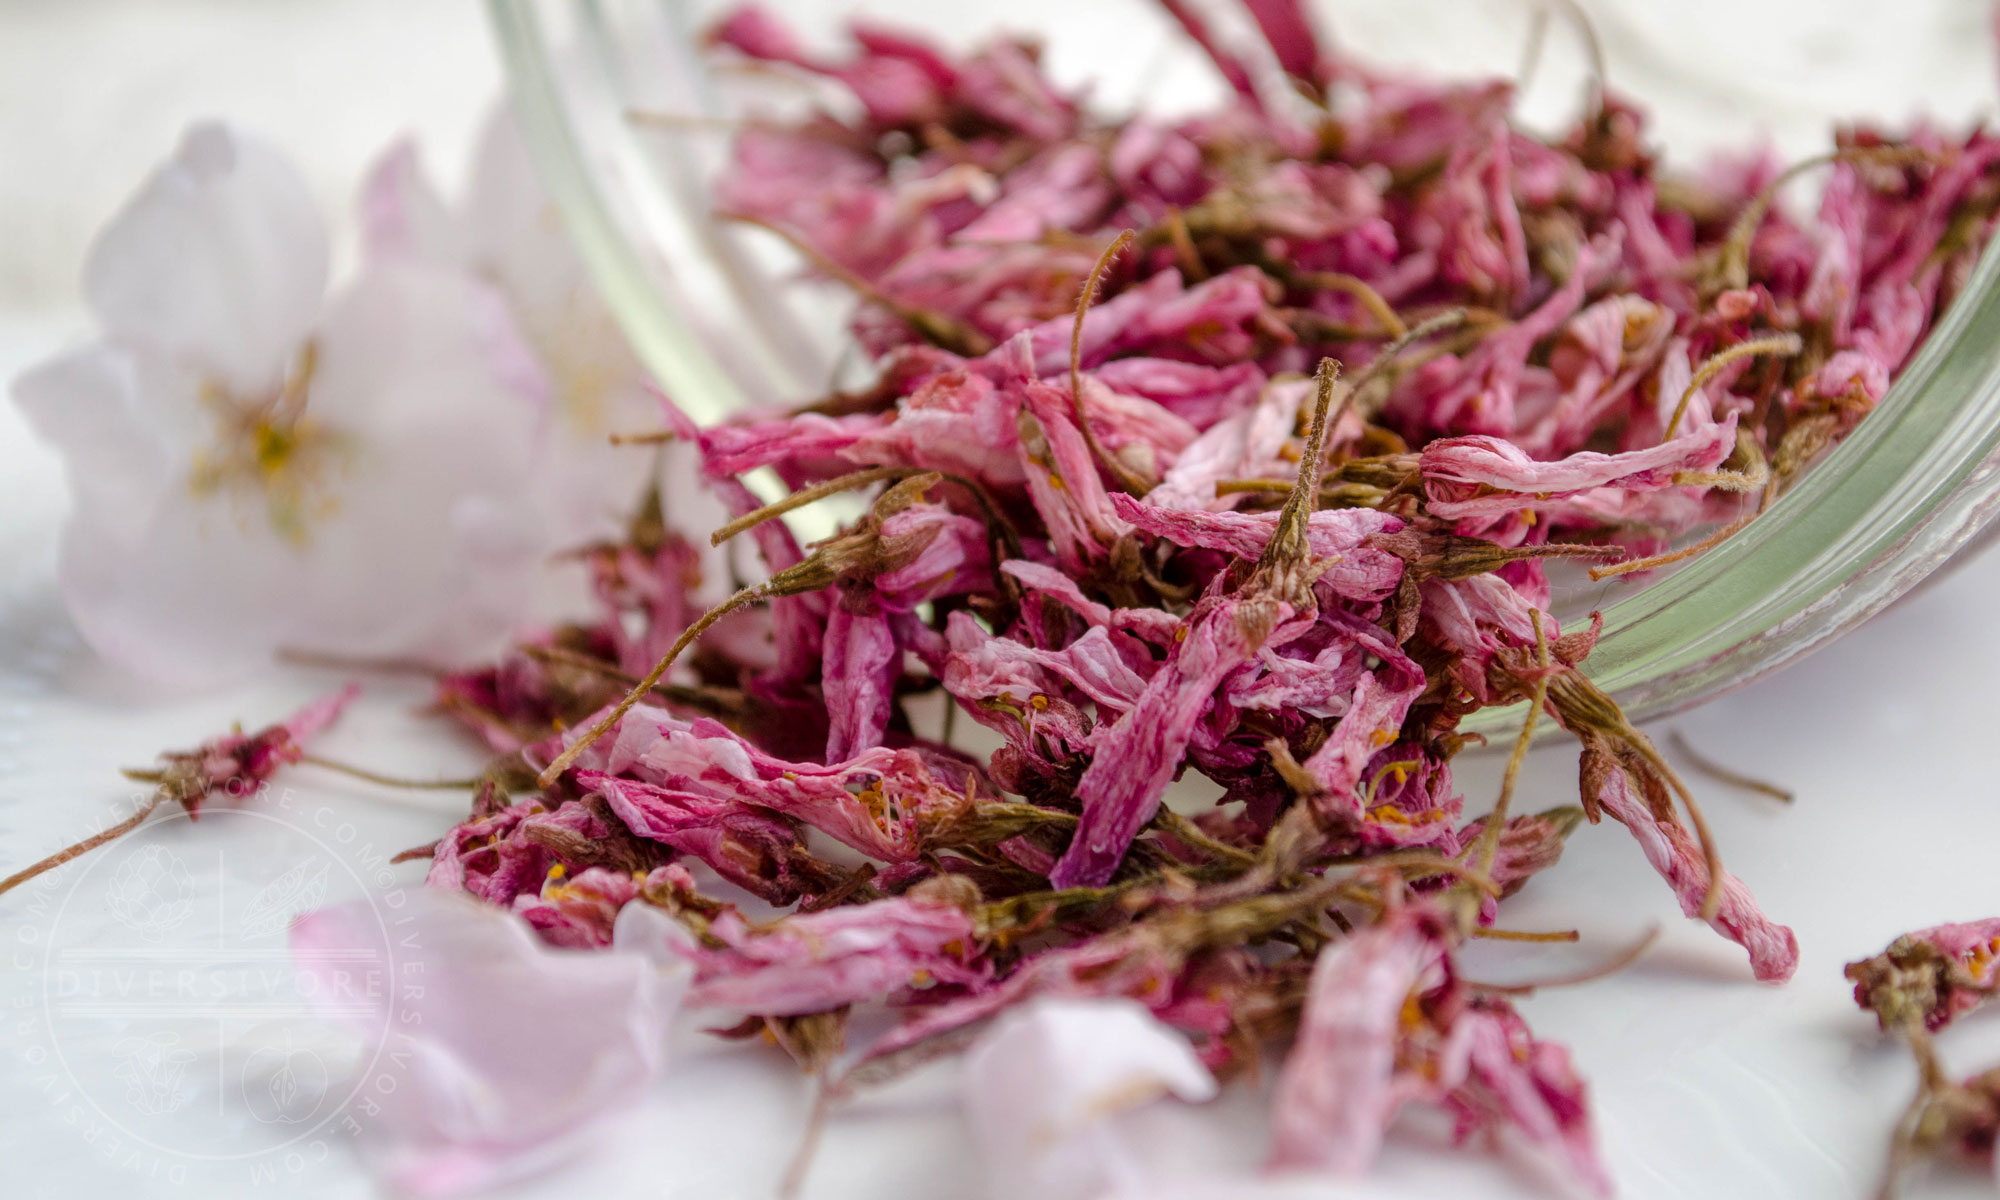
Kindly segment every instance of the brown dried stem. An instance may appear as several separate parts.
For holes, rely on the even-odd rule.
[[[1151,489],[1151,482],[1140,477],[1122,462],[1107,453],[1097,439],[1087,417],[1082,391],[1081,344],[1085,318],[1098,293],[1103,276],[1117,256],[1134,243],[1134,230],[1126,229],[1120,233],[1100,255],[1082,286],[1076,307],[1069,346],[1069,378],[1074,419],[1090,452],[1118,481],[1127,492],[1138,496]]]
[[[45,858],[15,873],[0,881],[0,895],[90,851],[112,842],[137,828],[169,797],[165,789],[153,793],[132,816]]]

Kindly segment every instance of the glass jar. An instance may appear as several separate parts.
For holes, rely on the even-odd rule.
[[[759,113],[788,98],[765,74],[754,87],[703,52],[701,31],[732,4],[692,0],[489,0],[524,132],[583,256],[641,356],[675,400],[701,421],[753,404],[817,397],[864,366],[845,341],[845,298],[795,283],[799,261],[766,234],[729,227],[711,216],[707,185],[725,161],[730,125],[754,95]],[[1604,634],[1586,668],[1637,720],[1691,706],[1787,664],[1894,602],[1972,541],[2000,502],[2000,258],[1990,246],[1973,278],[1876,410],[1760,518],[1711,551],[1645,582],[1606,584],[1571,599],[1605,614]],[[1573,113],[1598,61],[1610,85],[1653,114],[1652,139],[1682,165],[1714,150],[1751,148],[1760,131],[1789,159],[1824,150],[1838,120],[1904,120],[1914,109],[1955,124],[1992,107],[1995,80],[1985,6],[1944,0],[1882,6],[1874,0],[1686,0],[1592,5],[1593,30],[1579,23],[1577,5],[1434,0],[1385,6],[1350,0],[1316,6],[1344,51],[1387,64],[1420,62],[1435,77],[1481,74],[1521,77],[1523,121],[1553,130]],[[1090,79],[1095,107],[1174,112],[1220,99],[1221,83],[1158,5],[1141,0],[1015,0],[1003,8],[909,0],[776,5],[806,38],[832,45],[842,18],[856,11],[958,44],[995,30],[1037,33],[1057,81]],[[1466,727],[1496,733],[1519,715],[1489,709]]]

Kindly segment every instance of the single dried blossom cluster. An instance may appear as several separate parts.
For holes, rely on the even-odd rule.
[[[1421,84],[1331,56],[1292,3],[1254,3],[1269,62],[1227,52],[1188,6],[1168,5],[1235,88],[1232,104],[1190,119],[1106,119],[1041,74],[1033,46],[1000,40],[955,56],[897,30],[856,23],[849,53],[821,53],[754,7],[716,26],[717,53],[821,79],[848,96],[805,120],[745,123],[717,195],[725,214],[783,235],[821,276],[858,293],[852,332],[875,360],[872,386],[698,428],[667,405],[670,436],[699,449],[705,485],[737,515],[713,540],[753,539],[767,574],[712,610],[691,600],[698,548],[648,504],[625,539],[588,552],[602,611],[442,684],[441,703],[538,779],[483,791],[476,812],[435,846],[431,881],[519,913],[556,946],[632,948],[691,968],[690,1003],[737,1012],[842,1094],[958,1044],[989,1017],[1059,1001],[1136,1005],[1222,1076],[1251,1065],[1268,1035],[1297,1032],[1276,1093],[1274,1165],[1363,1171],[1401,1108],[1428,1104],[1593,1192],[1609,1192],[1580,1075],[1499,993],[1463,979],[1457,953],[1584,820],[1624,824],[1684,908],[1744,948],[1757,979],[1789,978],[1797,943],[1723,867],[1687,788],[1583,671],[1598,625],[1551,616],[1550,558],[1616,573],[1662,565],[1676,541],[1751,518],[1880,399],[1980,250],[2000,200],[2000,138],[1842,132],[1817,214],[1798,218],[1772,204],[1781,168],[1758,157],[1683,178],[1658,167],[1634,106],[1604,95],[1566,137],[1541,142],[1511,125],[1507,84]],[[1515,815],[1466,820],[1451,769],[1468,713],[1524,700],[1581,741],[1581,807]],[[866,513],[823,541],[801,545],[781,518],[838,491],[865,495]],[[1065,1105],[1025,1087],[977,1101],[995,1139]],[[976,757],[914,715],[911,702],[939,693],[948,711],[986,727],[996,748]],[[863,1048],[844,1047],[845,1013],[878,1001],[906,1010],[904,1022]],[[1192,772],[1220,794],[1194,816],[1164,805],[1169,785]],[[1194,1097],[1204,1086],[1161,1057],[1138,1076]],[[773,473],[791,494],[768,504],[743,479]],[[1109,1132],[1062,1139],[1065,1171]],[[1075,1054],[1076,1091],[1116,1057]],[[1274,68],[1290,78],[1281,102],[1253,80]],[[1115,1179],[1129,1162],[1107,1157],[1079,1177]]]
[[[1983,1005],[2000,989],[2000,917],[1931,927],[1899,936],[1880,954],[1847,964],[1844,975],[1854,983],[1855,1003],[1875,1016],[1883,1032],[1904,1038],[1919,1068],[1919,1087],[1896,1130],[1880,1194],[1885,1200],[1893,1195],[1899,1175],[1919,1155],[1946,1151],[1990,1169],[2000,1169],[1994,1153],[2000,1142],[2000,1069],[1988,1070],[1958,1082],[1948,1078],[1930,1036]]]
[[[715,27],[717,54],[810,77],[847,94],[807,119],[744,123],[716,197],[721,210],[798,246],[815,275],[856,291],[853,336],[872,358],[872,385],[699,428],[666,404],[670,436],[699,455],[701,482],[735,517],[711,539],[752,541],[764,575],[716,607],[697,600],[711,546],[653,494],[625,533],[584,550],[599,610],[441,682],[437,701],[500,754],[465,820],[431,847],[430,884],[517,915],[544,945],[474,931],[498,959],[448,975],[468,996],[504,975],[579,1063],[657,1061],[575,1033],[654,1027],[663,994],[742,1016],[729,1034],[766,1034],[838,1097],[957,1046],[1000,1016],[972,1071],[983,1144],[1012,1170],[1116,1184],[1134,1164],[1105,1115],[1162,1091],[1200,1100],[1275,1037],[1296,1034],[1278,1078],[1273,1165],[1361,1172],[1408,1105],[1449,1113],[1461,1135],[1521,1149],[1576,1187],[1608,1193],[1583,1082],[1564,1049],[1533,1034],[1503,992],[1465,979],[1458,956],[1584,820],[1625,825],[1684,910],[1742,947],[1758,980],[1789,978],[1798,944],[1723,866],[1688,789],[1584,671],[1599,623],[1552,615],[1551,559],[1610,575],[1660,566],[1740,527],[1873,407],[1964,280],[2000,206],[2000,137],[1841,132],[1817,213],[1799,217],[1772,203],[1786,171],[1756,156],[1684,177],[1660,168],[1635,106],[1601,91],[1570,133],[1545,142],[1514,127],[1508,83],[1427,84],[1333,56],[1293,0],[1244,0],[1268,47],[1231,50],[1189,4],[1164,6],[1212,56],[1234,99],[1195,118],[1104,117],[1043,74],[1033,45],[1001,40],[955,55],[898,30],[857,22],[850,51],[821,52],[754,7]],[[464,1121],[461,1078],[396,1151],[404,1186],[445,1191],[566,1130],[511,1061]],[[1860,979],[1886,1022],[1951,1016],[1991,973],[1940,942],[1935,962],[1898,959]],[[405,265],[466,261],[400,159],[371,188],[371,244]],[[1496,812],[1468,821],[1452,772],[1468,714],[1521,702],[1528,718]],[[1581,742],[1580,805],[1513,812],[1517,761],[1544,713]],[[860,494],[866,511],[826,539],[803,545],[782,518],[833,493]],[[544,987],[568,960],[638,956],[680,971],[665,991],[620,966]],[[849,1009],[887,1002],[904,1020],[863,1047],[845,1046]],[[970,754],[921,704],[985,727],[992,753]],[[1164,804],[1175,780],[1200,776],[1217,798],[1192,816]],[[624,1068],[571,1094],[607,1102],[630,1093]],[[331,917],[300,935],[319,949],[346,936]],[[508,1024],[495,1010],[460,1040],[494,1041]],[[754,472],[790,492],[771,503],[744,481]]]

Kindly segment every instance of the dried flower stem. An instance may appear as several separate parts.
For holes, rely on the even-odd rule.
[[[1325,271],[1299,272],[1296,279],[1305,286],[1326,290],[1340,291],[1356,300],[1379,325],[1383,333],[1393,339],[1401,340],[1409,336],[1410,328],[1375,288],[1359,278],[1342,272]]]
[[[1722,543],[1746,527],[1759,514],[1753,510],[1690,546],[1656,555],[1619,562],[1602,567],[1591,568],[1587,574],[1594,581],[1665,566],[1697,556]]]
[[[661,682],[655,685],[652,691],[666,701],[718,715],[740,715],[746,707],[744,695],[735,689],[693,688]],[[607,661],[558,646],[523,644],[517,649],[525,656],[540,662],[591,672],[629,688],[637,685],[638,677]]]
[[[626,433],[614,432],[608,435],[609,444],[616,446],[635,445],[658,445],[674,441],[678,436],[673,430],[656,430]]]
[[[737,609],[775,597],[813,590],[831,583],[831,573],[821,561],[810,558],[736,593],[707,611],[686,629],[650,672],[605,715],[557,757],[538,777],[540,787],[551,787],[581,754],[612,728],[663,679],[683,651],[720,618]]]
[[[1121,253],[1133,244],[1136,234],[1132,229],[1124,229],[1101,253],[1080,290],[1069,343],[1069,379],[1074,419],[1090,452],[1118,481],[1127,492],[1138,496],[1151,489],[1151,482],[1140,477],[1126,465],[1106,452],[1095,436],[1087,416],[1082,390],[1081,345],[1085,318],[1098,293],[1104,273]]]
[[[905,466],[878,466],[854,472],[801,489],[731,521],[711,533],[711,545],[718,547],[736,536],[765,522],[830,496],[891,479],[900,479],[925,473],[922,468]]]
[[[1504,771],[1500,793],[1481,833],[1479,848],[1479,872],[1489,875],[1497,855],[1500,838],[1509,812],[1519,773],[1532,742],[1539,717],[1547,700],[1550,659],[1550,651],[1540,610],[1530,609],[1530,617],[1535,633],[1538,664],[1540,668],[1520,730]]]
[[[1669,733],[1669,742],[1676,753],[1687,760],[1699,772],[1726,784],[1766,795],[1783,802],[1792,803],[1796,796],[1791,790],[1741,773],[1720,764],[1697,751],[1677,729]]]
[[[409,790],[470,790],[478,787],[482,781],[476,778],[458,779],[422,780],[392,776],[311,754],[302,754],[298,761],[384,787]]]
[[[1470,985],[1485,991],[1511,995],[1526,995],[1543,988],[1576,985],[1595,981],[1620,971],[1637,961],[1660,935],[1660,927],[1656,925],[1651,927],[1632,944],[1608,961],[1572,974],[1553,977],[1529,983],[1507,984],[1474,983]]]
[[[120,838],[138,827],[169,797],[163,789],[152,794],[131,817],[67,847],[15,873],[0,881],[0,895],[73,859]]]
[[[1484,927],[1476,927],[1471,932],[1472,937],[1483,939],[1535,943],[1573,943],[1581,940],[1579,931],[1573,929],[1547,932],[1521,931]]]
[[[1731,363],[1759,354],[1798,355],[1804,347],[1798,334],[1783,333],[1738,343],[1710,357],[1697,370],[1684,390],[1663,434],[1663,442],[1672,439],[1694,395]]]

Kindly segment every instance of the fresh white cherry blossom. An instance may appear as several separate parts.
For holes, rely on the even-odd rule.
[[[531,577],[549,546],[537,508],[520,483],[538,470],[548,407],[545,388],[502,300],[467,272],[414,261],[369,264],[328,302],[329,235],[301,177],[277,151],[218,124],[198,124],[100,235],[87,260],[83,290],[99,339],[29,371],[13,388],[33,427],[64,456],[73,504],[61,541],[60,584],[77,627],[104,656],[145,675],[182,683],[226,678],[267,661],[276,648],[460,662],[492,649],[519,617]]]
[[[621,528],[655,461],[644,448],[612,446],[609,434],[657,428],[661,410],[648,376],[592,283],[537,175],[511,114],[503,105],[495,110],[480,138],[464,194],[456,204],[448,203],[427,177],[414,142],[400,141],[379,158],[361,192],[360,214],[366,253],[374,260],[432,262],[462,267],[492,284],[505,298],[547,381],[554,408],[547,469],[538,481],[551,520],[565,543],[608,537]]]

